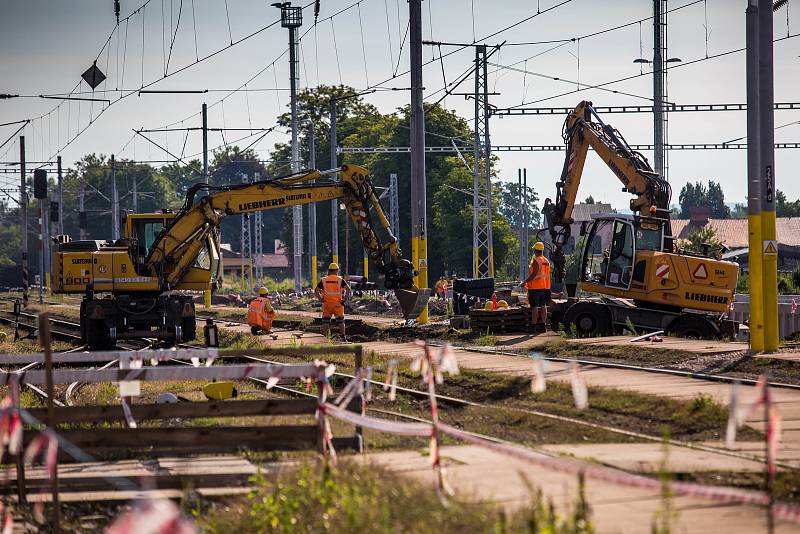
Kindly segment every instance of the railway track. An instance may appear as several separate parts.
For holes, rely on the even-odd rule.
[[[707,373],[662,367],[653,367],[605,361],[594,359],[576,359],[555,357],[533,350],[528,354],[535,355],[543,360],[564,363],[576,363],[582,366],[625,370],[675,376],[713,382],[719,382],[732,384],[736,382],[747,385],[753,385],[757,384],[757,378],[750,378],[719,374]],[[488,354],[500,354],[509,356],[524,357],[526,356],[518,352],[485,348],[480,346],[466,346],[452,345],[457,349]],[[780,388],[800,391],[800,384],[787,383],[783,382],[769,381],[770,387]],[[430,340],[429,344],[441,347],[443,343]]]
[[[754,384],[756,380],[729,376],[670,369],[623,364],[593,360],[577,360],[541,355],[542,359],[557,362],[574,362],[589,367],[602,367],[665,374],[715,382],[738,382],[748,384]],[[546,418],[570,424],[593,428],[644,441],[663,442],[663,437],[641,433],[610,425],[606,425],[529,409],[503,406],[503,409],[532,416]],[[740,453],[722,448],[704,445],[698,445],[687,441],[671,439],[671,445],[720,454],[747,460],[758,460],[758,456]],[[495,409],[493,405],[445,395],[437,395],[437,400],[442,406],[459,407],[476,407],[484,409]],[[418,417],[389,410],[367,406],[367,410],[393,417],[419,422],[425,420]],[[428,392],[405,387],[397,386],[397,393],[425,401],[429,397]],[[489,350],[483,347],[462,346],[457,348],[478,352],[511,355],[522,357],[519,353],[501,350]],[[297,389],[283,385],[276,385],[271,389],[295,396],[315,396]],[[81,383],[69,384],[65,400],[68,406],[74,404],[74,394],[80,389]],[[198,320],[210,319],[219,324],[247,324],[244,322],[231,319],[198,316]],[[79,328],[79,324],[59,319],[50,319],[53,323],[65,328]],[[118,347],[129,350],[141,350],[152,346],[152,340],[143,340],[144,345]],[[773,382],[772,387],[800,390],[800,385]],[[351,380],[355,378],[352,374],[337,372],[333,375],[342,380]],[[244,359],[261,363],[282,363],[255,357],[242,357]],[[250,378],[253,382],[263,386],[267,384],[265,380]],[[176,364],[191,364],[181,360],[170,360]],[[105,364],[103,368],[115,365],[117,361],[112,361]],[[383,382],[371,380],[372,385],[381,386]],[[281,332],[291,332],[291,329],[275,328]],[[41,389],[36,395],[47,397]],[[194,345],[182,344],[178,346],[190,348]],[[30,318],[36,318],[31,314],[23,314]],[[71,351],[83,350],[82,346]],[[29,364],[29,368],[38,364]]]

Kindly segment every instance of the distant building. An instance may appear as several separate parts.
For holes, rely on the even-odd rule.
[[[288,276],[289,266],[289,259],[286,253],[285,247],[281,241],[276,238],[275,243],[275,253],[268,253],[254,256],[252,260],[248,258],[243,259],[241,253],[233,251],[230,244],[224,243],[220,245],[222,257],[223,272],[227,273],[240,275],[243,265],[246,271],[258,261],[263,268],[264,275],[274,278],[280,278]]]
[[[577,241],[580,237],[580,232],[582,223],[592,221],[594,215],[608,214],[616,212],[609,203],[596,202],[592,204],[586,204],[582,203],[576,204],[573,210],[573,222],[570,226],[571,234],[564,247],[564,252],[567,256],[574,251]],[[595,241],[594,246],[599,249],[591,252],[599,253],[602,248],[606,247],[610,244],[602,239]],[[605,237],[610,238],[610,233]]]
[[[692,209],[690,213],[691,219],[676,219],[671,221],[673,235],[680,239],[687,239],[691,234],[704,227],[710,227],[714,232],[716,238],[731,250],[722,255],[724,259],[738,262],[742,271],[748,271],[749,264],[748,243],[748,219],[709,219],[707,209]],[[800,264],[800,218],[790,217],[777,217],[776,222],[776,232],[779,245],[778,250],[778,271],[790,271]]]

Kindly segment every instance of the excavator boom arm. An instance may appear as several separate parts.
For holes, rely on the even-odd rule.
[[[387,289],[408,289],[413,287],[414,270],[409,261],[403,260],[395,237],[391,234],[389,221],[379,202],[367,170],[356,165],[344,165],[340,170],[341,180],[337,182],[325,178],[316,170],[275,179],[233,186],[212,186],[197,184],[188,191],[185,205],[171,223],[162,232],[154,244],[146,261],[147,266],[161,277],[166,288],[175,286],[187,271],[205,243],[205,238],[219,225],[225,216],[339,199],[345,204],[349,216],[356,228],[365,247],[380,273],[384,276]],[[383,243],[373,223],[370,208],[388,237]],[[194,197],[203,189],[210,193],[196,201]]]
[[[590,146],[622,183],[625,191],[635,195],[630,204],[631,210],[644,215],[652,215],[654,209],[661,217],[668,217],[671,192],[668,182],[655,173],[644,156],[632,149],[617,130],[602,121],[593,108],[591,102],[583,101],[570,113],[565,121],[563,135],[566,145],[566,156],[561,176],[556,185],[557,192],[555,203],[547,198],[543,208],[553,247],[554,276],[559,280],[563,278],[564,255],[562,249],[570,235],[570,225],[573,221],[573,213],[588,151]]]

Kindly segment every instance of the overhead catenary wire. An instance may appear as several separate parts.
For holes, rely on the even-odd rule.
[[[364,64],[365,75],[366,85],[369,86],[369,80],[367,60],[366,55],[366,51],[364,39],[363,25],[361,13],[361,2],[358,2],[357,6],[359,25],[361,41],[361,45]]]
[[[142,56],[141,85],[139,90],[153,85],[169,77],[176,75],[197,64],[206,61],[231,48],[258,35],[279,23],[279,19],[256,30],[236,40],[232,40],[230,44],[216,50],[198,59],[194,62],[183,66],[155,80],[145,83],[144,78],[144,55],[146,39],[145,22],[146,6],[153,0],[149,0],[120,22],[127,20],[134,15],[141,13],[142,19]],[[69,135],[64,145],[59,147],[57,151],[50,155],[50,159],[56,154],[62,152],[87,130],[98,118],[114,104],[136,92],[130,91],[121,95],[106,106],[95,116],[90,116],[89,122],[85,126],[77,125],[75,134],[70,140]],[[117,27],[115,27],[98,54],[98,59],[110,42]],[[38,120],[44,117],[47,113],[41,115],[30,120]],[[78,81],[72,91],[74,91],[81,85]],[[304,5],[304,9],[312,5],[314,2]],[[80,105],[77,118],[80,122]]]
[[[513,109],[554,99],[591,89],[596,89],[642,77],[652,75],[652,72],[645,72],[645,73],[626,76],[598,84],[584,84],[580,90],[572,90],[533,100],[524,102],[518,105],[509,106],[507,109]],[[682,68],[692,65],[715,59],[744,51],[746,48],[741,48],[733,49],[688,61],[685,61],[671,67],[670,70]],[[800,36],[800,32],[779,38],[774,39],[772,43],[777,43]]]

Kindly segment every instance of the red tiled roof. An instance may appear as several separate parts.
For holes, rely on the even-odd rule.
[[[271,268],[280,269],[289,267],[289,260],[287,254],[261,254],[261,265],[266,268]],[[257,256],[256,259],[257,262]]]
[[[709,219],[706,224],[713,229],[716,237],[731,249],[748,248],[748,219]],[[790,217],[777,217],[776,222],[777,239],[780,244],[792,246],[800,246],[800,218]],[[682,239],[686,238],[693,232],[706,225],[698,222],[693,222],[688,219],[677,219],[671,221],[673,235]]]

